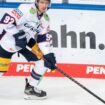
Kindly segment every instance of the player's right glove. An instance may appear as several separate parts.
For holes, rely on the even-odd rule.
[[[47,67],[52,70],[52,71],[56,69],[56,59],[54,55],[54,53],[50,53],[45,55],[44,56],[44,63],[45,67]]]
[[[15,45],[23,49],[26,47],[27,41],[25,34],[26,33],[22,30],[17,33],[12,36],[15,38]]]

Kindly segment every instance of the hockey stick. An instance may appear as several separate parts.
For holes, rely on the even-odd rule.
[[[68,78],[79,86],[86,91],[99,100],[103,103],[105,104],[105,100],[104,100],[91,91],[83,85],[73,78],[62,70],[60,68],[56,67],[56,70],[62,74],[66,77]]]

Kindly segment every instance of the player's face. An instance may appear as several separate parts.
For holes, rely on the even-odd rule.
[[[38,4],[38,8],[41,13],[44,13],[46,10],[49,4],[50,3],[46,0],[39,0]]]

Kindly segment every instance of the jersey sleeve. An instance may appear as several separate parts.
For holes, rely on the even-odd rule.
[[[44,14],[42,19],[41,24],[39,28],[39,33],[37,34],[41,35],[46,34],[50,31],[50,20],[48,15],[46,14]]]
[[[50,21],[49,23],[49,18],[47,14],[44,14],[42,20],[41,19],[41,24],[39,28],[39,31],[37,35],[37,42],[39,43],[48,41],[49,37],[48,39],[48,35],[47,35],[50,30],[50,23],[49,25]]]
[[[18,32],[17,26],[23,22],[25,20],[22,18],[26,16],[23,16],[27,13],[26,12],[25,10],[27,6],[25,5],[27,4],[22,4],[17,8],[11,10],[11,11],[4,13],[4,14],[0,21],[0,24],[4,24],[5,26],[5,30],[10,33],[14,33]]]
[[[16,25],[19,23],[17,22],[21,22],[19,21],[23,22],[23,17],[26,17],[23,15],[27,14],[27,10],[26,10],[28,6],[27,4],[22,4],[17,8],[13,9],[10,11],[5,13],[0,22],[0,23],[7,24],[12,24]]]
[[[39,46],[39,47],[43,53],[44,55],[48,54],[52,52],[51,42],[52,38],[48,33],[50,30],[50,20],[48,15],[46,14],[45,13],[42,20],[42,24],[40,28],[40,31],[37,36],[37,42]]]

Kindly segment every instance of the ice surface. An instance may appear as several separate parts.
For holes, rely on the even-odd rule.
[[[39,88],[40,88],[47,91],[48,97],[46,100],[24,100],[24,93],[25,77],[18,77],[10,76],[6,77],[1,76],[0,79],[0,105],[104,105],[103,103],[94,97],[77,85],[73,82],[68,79],[69,78],[61,77],[56,78],[54,77],[44,77],[44,78],[41,82],[39,86]],[[92,79],[74,78],[89,89],[97,95],[104,99],[105,99],[105,79]]]

